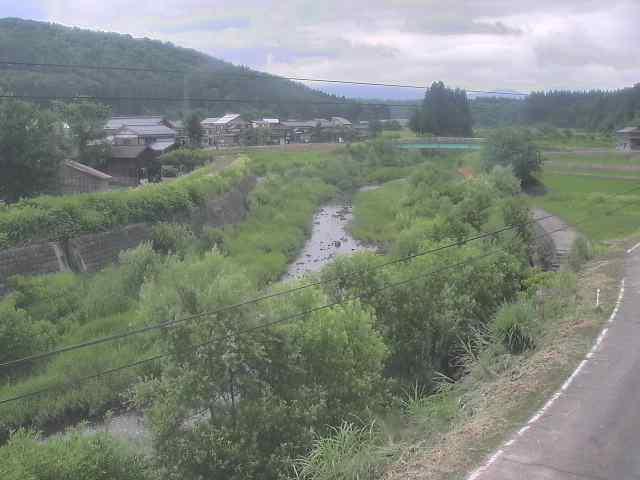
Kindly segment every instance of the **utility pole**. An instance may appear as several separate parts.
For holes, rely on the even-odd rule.
[[[187,74],[185,71],[183,74],[183,115],[187,115],[190,109],[188,91],[188,87]]]

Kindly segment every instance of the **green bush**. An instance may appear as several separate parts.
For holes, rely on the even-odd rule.
[[[320,438],[316,440],[309,454],[296,463],[296,475],[298,480],[336,480],[369,479],[381,477],[387,459],[380,453],[377,445],[381,443],[381,433],[375,424],[361,427],[347,421],[338,427],[333,429],[332,435]]]
[[[226,245],[226,235],[223,229],[205,226],[199,237],[199,251],[204,253],[213,249],[214,248],[223,253],[227,253],[228,249]]]
[[[491,331],[497,341],[505,347],[507,351],[513,354],[518,354],[535,347],[540,328],[536,321],[537,319],[535,309],[533,303],[528,300],[524,300],[517,303],[505,304],[497,312],[491,325]]]
[[[568,258],[568,262],[571,269],[575,272],[579,271],[585,263],[593,258],[593,248],[590,242],[585,238],[581,236],[576,238],[571,247]]]
[[[178,149],[162,155],[159,159],[160,163],[164,166],[169,166],[182,169],[189,171],[213,161],[215,158],[215,154],[210,150],[183,148]]]
[[[171,178],[175,178],[179,176],[180,175],[180,171],[178,167],[168,165],[166,166],[162,166],[162,176],[164,177]]]
[[[183,257],[191,247],[195,238],[193,232],[189,226],[175,223],[166,223],[162,222],[153,226],[152,237],[152,246],[155,251],[166,255],[171,254],[177,254]]]
[[[52,344],[55,334],[55,329],[51,323],[44,321],[33,321],[25,310],[16,307],[15,297],[10,296],[0,302],[0,362],[12,360],[45,350]],[[6,369],[0,372],[5,373]]]
[[[96,274],[92,279],[82,301],[80,309],[83,320],[91,320],[124,312],[132,308],[137,300],[140,289],[146,278],[154,272],[160,264],[160,258],[153,250],[149,243],[144,243],[136,248],[121,253],[118,265],[111,266]]]
[[[77,311],[84,295],[85,286],[81,276],[71,273],[61,273],[45,276],[17,276],[10,279],[9,283],[11,290],[15,292],[16,306],[25,309],[34,320],[44,320],[54,323],[60,331],[65,328],[64,321],[73,316]]]
[[[144,458],[131,452],[131,448],[126,444],[118,442],[104,433],[88,437],[76,433],[63,437],[49,439],[45,444],[37,434],[21,430],[11,436],[8,443],[0,448],[0,478],[7,480],[142,480],[151,479],[151,469]]]

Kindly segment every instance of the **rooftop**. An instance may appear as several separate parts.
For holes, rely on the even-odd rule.
[[[65,160],[64,164],[68,167],[81,172],[100,179],[108,180],[112,178],[112,176],[88,166],[71,160]]]
[[[161,125],[163,121],[163,117],[159,116],[114,116],[106,124],[105,128],[112,130],[120,128],[124,126],[140,126],[157,125]]]
[[[230,122],[239,118],[241,114],[231,113],[227,113],[222,117],[215,119],[206,119],[201,123],[205,123],[216,125],[225,125]]]
[[[133,159],[138,157],[141,153],[147,149],[147,145],[134,145],[132,146],[113,146],[111,149],[111,155],[113,158],[126,159]]]
[[[162,152],[166,151],[166,150],[174,145],[175,145],[175,140],[169,139],[165,140],[160,140],[153,143],[149,145],[149,148],[155,151]]]
[[[636,127],[630,126],[631,127],[626,127],[621,129],[616,132],[620,134],[629,133],[639,133],[640,135],[640,127]]]
[[[175,130],[169,128],[164,125],[141,125],[131,126],[129,125],[124,127],[114,135],[122,137],[124,136],[129,137],[133,135],[140,136],[150,136],[154,135],[163,136],[175,136],[176,134]]]

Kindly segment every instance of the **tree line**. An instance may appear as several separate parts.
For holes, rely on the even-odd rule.
[[[491,98],[478,98],[471,101],[472,116],[476,125],[487,128],[520,125],[546,125],[562,128],[609,132],[628,125],[640,125],[640,83],[635,86],[611,91],[600,90],[584,91],[535,91],[523,99]]]

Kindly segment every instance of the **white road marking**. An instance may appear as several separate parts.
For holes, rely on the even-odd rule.
[[[470,474],[466,480],[477,480],[486,471],[503,455],[506,448],[510,447],[515,443],[517,439],[524,435],[531,427],[534,424],[542,418],[544,414],[566,391],[588,362],[594,355],[600,347],[610,328],[605,326],[592,347],[585,357],[574,371],[561,387],[529,421],[516,433],[514,437],[509,440],[480,467]],[[612,323],[617,315],[621,305],[624,295],[625,285],[625,279],[622,279],[618,297],[614,308],[609,318],[607,323]],[[629,251],[629,252],[640,246],[640,242]]]
[[[627,250],[627,254],[629,254],[631,253],[639,247],[640,247],[640,242],[639,242],[636,244],[631,248]]]

